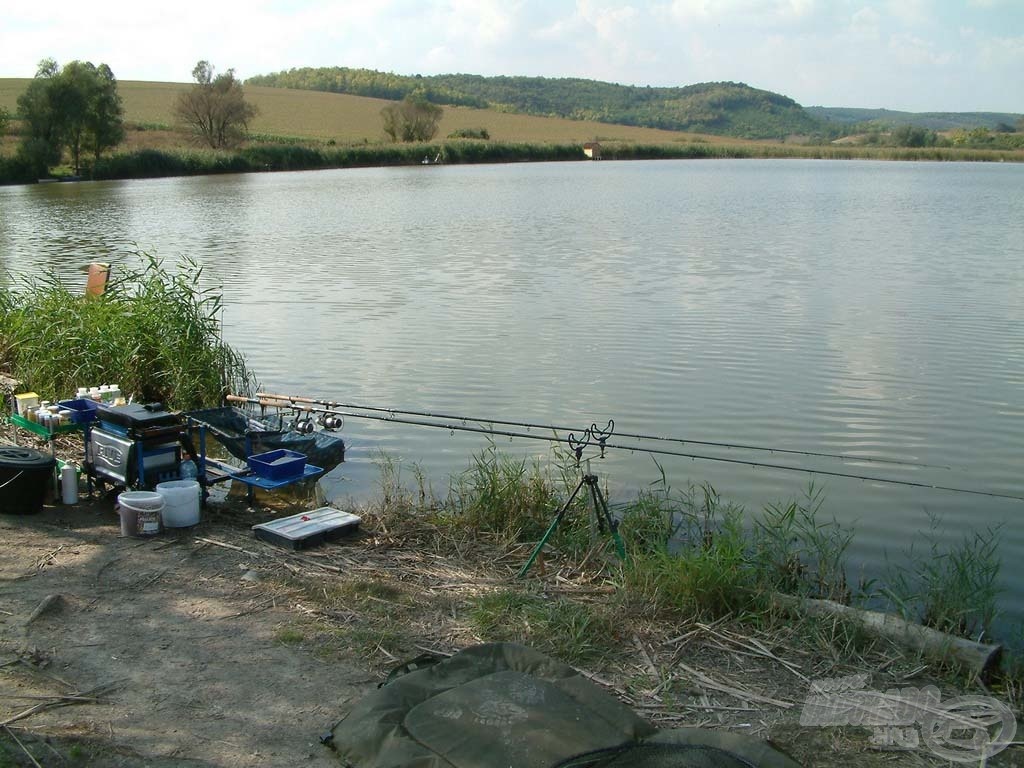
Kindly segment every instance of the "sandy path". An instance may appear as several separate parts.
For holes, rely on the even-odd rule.
[[[358,665],[319,661],[312,653],[275,642],[274,633],[289,615],[260,583],[244,580],[245,568],[234,553],[215,547],[197,548],[192,535],[144,540],[122,538],[107,504],[96,509],[50,510],[34,517],[0,517],[0,664],[29,656],[43,660],[41,673],[18,661],[0,670],[0,720],[34,705],[35,700],[9,697],[83,691],[105,684],[121,682],[100,704],[80,704],[43,711],[17,723],[62,738],[74,736],[87,752],[104,756],[93,765],[338,766],[337,760],[316,738],[340,715],[342,703],[371,689],[375,678]],[[26,619],[48,594],[62,595],[59,604],[26,626]]]

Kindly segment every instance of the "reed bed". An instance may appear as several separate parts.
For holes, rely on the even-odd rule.
[[[677,493],[663,475],[655,485],[612,507],[628,555],[624,562],[615,557],[610,536],[598,534],[588,500],[580,494],[547,544],[537,570],[554,563],[560,572],[610,585],[630,612],[654,619],[696,617],[708,621],[744,615],[756,622],[777,611],[777,594],[898,610],[905,618],[958,636],[989,639],[999,608],[997,532],[971,533],[959,546],[940,547],[933,528],[926,550],[906,551],[883,579],[851,583],[846,555],[856,533],[825,513],[823,493],[811,483],[800,498],[750,511],[726,502],[711,485],[691,485]],[[381,457],[381,497],[376,511],[390,532],[427,531],[464,549],[482,541],[517,555],[524,562],[579,479],[574,465],[563,452],[556,451],[547,462],[507,456],[490,443],[471,459],[466,471],[449,479],[447,494],[438,498],[421,471],[414,467],[409,484],[397,462]],[[524,614],[531,602],[492,605],[494,612]]]
[[[139,400],[163,402],[174,408],[189,409],[218,404],[225,392],[250,391],[254,380],[241,355],[221,340],[219,320],[222,298],[219,288],[203,286],[201,265],[184,257],[172,268],[142,251],[115,264],[110,285],[102,296],[87,299],[80,287],[70,287],[54,275],[13,280],[9,289],[0,292],[0,368],[48,401],[71,397],[78,387],[115,382]]]
[[[91,172],[94,179],[119,179],[227,173],[414,165],[437,158],[445,164],[575,161],[586,160],[580,143],[531,143],[459,140],[436,143],[386,144],[356,144],[348,146],[299,144],[293,138],[273,143],[255,143],[238,151],[144,149],[114,154],[100,159]],[[713,144],[702,142],[665,144],[614,143],[602,147],[605,160],[680,159],[861,159],[918,161],[1024,161],[1024,152],[943,148],[900,149],[892,148],[815,146],[772,144]],[[16,180],[0,178],[0,182]]]

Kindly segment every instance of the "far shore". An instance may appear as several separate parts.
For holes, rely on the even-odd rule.
[[[251,142],[240,149],[216,151],[178,146],[142,147],[101,157],[95,166],[75,176],[69,168],[55,169],[51,177],[42,179],[16,177],[0,156],[0,184],[30,184],[53,180],[116,180],[238,173],[404,166],[483,164],[530,162],[595,162],[584,154],[583,143],[523,143],[477,140],[461,140],[425,143],[334,145],[327,143]],[[669,144],[641,144],[621,141],[601,144],[600,161],[687,159],[792,159],[953,162],[1024,162],[1024,151],[973,149],[949,147],[907,148],[827,144],[767,143],[712,143],[698,140]]]

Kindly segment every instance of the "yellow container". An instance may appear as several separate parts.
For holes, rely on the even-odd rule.
[[[15,395],[15,413],[24,418],[28,418],[29,411],[38,409],[40,401],[36,392],[29,392]]]

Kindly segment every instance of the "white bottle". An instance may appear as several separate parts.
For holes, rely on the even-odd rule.
[[[73,505],[78,503],[78,481],[76,468],[73,464],[67,463],[63,466],[61,473],[61,482],[62,502],[66,505]]]

